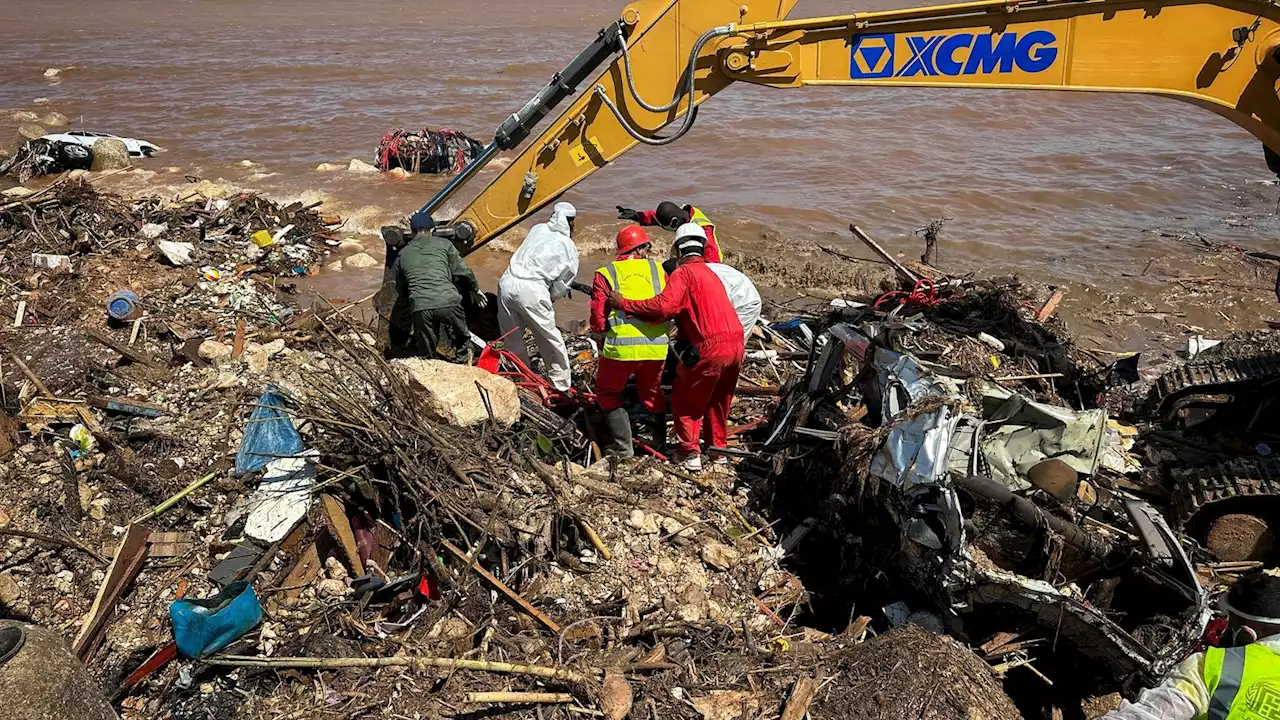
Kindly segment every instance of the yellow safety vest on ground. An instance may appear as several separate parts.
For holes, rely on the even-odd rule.
[[[645,323],[615,308],[610,313],[607,319],[608,329],[602,350],[602,356],[609,359],[627,361],[662,360],[666,358],[669,339],[669,323]],[[596,271],[603,275],[610,287],[629,300],[642,300],[651,298],[661,293],[666,283],[666,274],[656,261],[645,259],[616,260]]]
[[[1225,649],[1209,648],[1205,651],[1204,678],[1210,698],[1207,720],[1280,720],[1280,656],[1265,646],[1256,643],[1241,647]]]
[[[715,230],[715,224],[698,208],[690,206],[690,221],[697,224],[705,229],[709,229],[713,234]]]

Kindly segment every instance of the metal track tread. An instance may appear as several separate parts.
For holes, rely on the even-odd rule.
[[[1149,400],[1158,418],[1165,418],[1181,399],[1194,395],[1209,395],[1247,390],[1239,385],[1280,378],[1280,355],[1269,355],[1234,359],[1218,363],[1188,364],[1170,371],[1159,378],[1152,388]]]
[[[1203,467],[1172,470],[1170,474],[1174,484],[1172,509],[1177,527],[1184,528],[1195,516],[1214,503],[1238,497],[1280,497],[1280,460],[1269,458],[1236,458],[1221,464]]]

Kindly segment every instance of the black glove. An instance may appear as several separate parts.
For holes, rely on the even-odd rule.
[[[617,206],[618,218],[634,222],[640,222],[640,214],[638,211],[621,206]]]

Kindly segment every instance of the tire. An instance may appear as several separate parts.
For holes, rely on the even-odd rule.
[[[91,160],[91,154],[89,149],[81,145],[72,143],[66,143],[61,146],[60,151],[63,158],[68,161],[77,163]]]

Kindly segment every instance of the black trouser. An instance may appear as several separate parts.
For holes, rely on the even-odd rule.
[[[435,358],[441,354],[437,349],[443,351],[444,359],[454,359],[460,352],[465,360],[465,351],[469,342],[469,332],[463,307],[458,305],[441,308],[413,312],[413,336],[416,355],[420,357]]]

